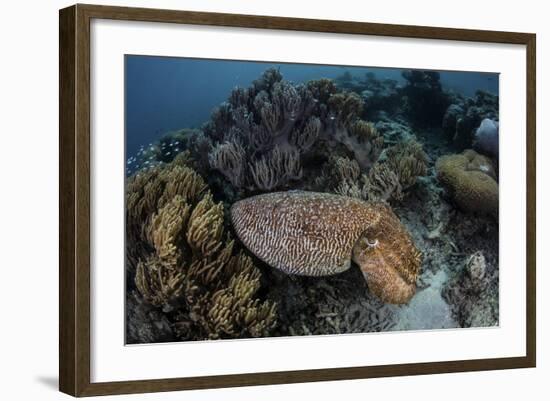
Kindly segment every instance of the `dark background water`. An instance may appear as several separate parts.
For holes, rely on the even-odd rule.
[[[273,67],[279,68],[285,79],[297,83],[320,78],[335,78],[347,71],[356,76],[363,76],[368,72],[374,72],[379,79],[388,78],[402,82],[401,69],[383,68],[331,66],[217,60],[127,55],[125,61],[126,153],[127,157],[136,154],[141,145],[146,145],[157,140],[167,132],[182,128],[200,127],[208,119],[213,108],[226,100],[231,90],[236,86],[247,87],[268,68]],[[479,89],[498,94],[498,73],[457,72],[441,71],[441,81],[444,87],[471,96]]]

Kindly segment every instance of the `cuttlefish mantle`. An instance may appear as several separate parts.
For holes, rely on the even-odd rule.
[[[301,191],[289,191],[259,195],[236,202],[231,209],[231,218],[236,234],[244,245],[259,258],[271,266],[290,274],[313,276],[324,276],[342,272],[350,268],[352,260],[359,265],[371,292],[385,302],[400,304],[407,303],[415,293],[417,278],[421,263],[421,257],[408,232],[387,204],[366,202],[358,199],[331,194]]]

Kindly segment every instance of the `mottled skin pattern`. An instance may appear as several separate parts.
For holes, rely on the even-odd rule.
[[[367,228],[353,250],[353,259],[360,267],[368,284],[370,291],[378,297],[386,302],[397,304],[407,303],[415,293],[416,287],[416,281],[421,263],[421,255],[414,245],[409,234],[404,228],[389,206],[381,204],[371,206],[380,212],[381,217],[378,223]]]
[[[270,265],[290,274],[321,276],[335,274],[348,269],[352,259],[361,266],[372,292],[386,302],[405,303],[414,295],[416,279],[420,264],[420,256],[406,231],[389,206],[379,203],[368,203],[358,199],[330,194],[299,191],[289,191],[261,195],[236,202],[231,209],[231,219],[236,232],[242,243],[258,257]]]

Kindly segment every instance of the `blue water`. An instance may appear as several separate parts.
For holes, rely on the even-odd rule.
[[[403,82],[400,69],[309,65],[198,59],[128,55],[126,59],[125,83],[126,121],[126,151],[127,157],[136,153],[141,145],[146,145],[157,140],[167,132],[183,128],[199,127],[208,119],[213,108],[226,100],[231,90],[236,86],[247,87],[268,68],[273,67],[279,68],[285,80],[297,83],[320,78],[335,78],[348,71],[355,76],[363,76],[367,72],[374,72],[379,79],[388,78]],[[447,89],[451,89],[470,97],[479,89],[498,94],[498,73],[450,72],[440,72],[442,85]]]

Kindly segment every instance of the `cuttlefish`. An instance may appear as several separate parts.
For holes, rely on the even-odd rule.
[[[231,209],[231,218],[236,234],[244,245],[262,261],[288,274],[311,276],[324,276],[342,272],[350,268],[352,261],[359,265],[371,292],[385,302],[397,304],[407,303],[415,293],[416,281],[421,263],[421,255],[415,246],[408,232],[387,204],[366,202],[359,199],[331,194],[301,191],[288,191],[259,195],[236,202]]]

